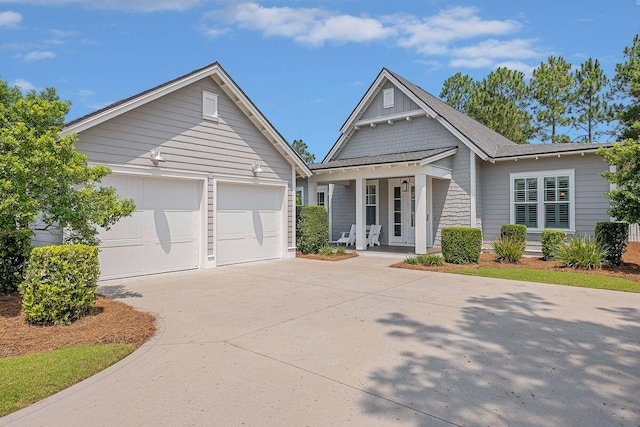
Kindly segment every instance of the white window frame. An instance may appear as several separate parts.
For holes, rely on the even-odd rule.
[[[562,170],[553,170],[524,172],[510,173],[509,198],[510,223],[515,225],[514,194],[514,182],[516,179],[531,178],[536,178],[538,183],[537,190],[537,228],[527,228],[527,231],[533,233],[541,233],[546,222],[545,216],[546,212],[544,208],[545,204],[544,195],[544,178],[552,177],[565,176],[569,177],[569,229],[558,229],[571,233],[575,233],[575,169],[564,169]]]
[[[296,189],[296,196],[300,191],[300,205],[303,206],[305,205],[304,194],[304,186],[297,186]]]
[[[214,93],[206,91],[202,91],[202,114],[204,119],[212,120],[217,122],[219,117],[219,112],[218,95]],[[214,112],[210,114],[206,114],[208,110],[213,110]]]
[[[365,183],[365,208],[364,206],[365,214],[365,221],[366,219],[366,213],[367,207],[371,206],[375,206],[376,216],[376,224],[380,224],[380,218],[379,211],[380,203],[379,180],[367,180]],[[375,186],[376,204],[368,204],[368,197],[367,192],[369,186]]]
[[[383,108],[390,108],[394,107],[395,103],[395,91],[393,87],[391,88],[383,89]]]
[[[327,193],[328,193],[327,188],[319,188],[317,191],[317,193],[316,204],[324,207],[328,210],[328,206]],[[323,194],[323,203],[325,204],[321,205],[319,203],[320,199],[318,195]]]

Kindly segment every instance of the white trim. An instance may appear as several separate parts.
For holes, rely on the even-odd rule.
[[[585,149],[583,150],[579,150],[563,152],[548,153],[542,154],[520,155],[506,157],[496,158],[491,159],[492,163],[504,161],[515,161],[529,159],[533,159],[538,160],[539,158],[554,157],[559,157],[568,155],[572,155],[581,154],[581,155],[588,154],[597,153],[598,149]]]
[[[610,165],[609,168],[609,172],[613,173],[616,172],[617,168],[616,165]],[[613,183],[610,183],[610,191],[613,191],[617,189],[617,184]],[[616,222],[616,218],[612,216],[610,216],[610,221],[612,222]]]
[[[433,223],[433,199],[432,195],[433,185],[433,179],[431,176],[427,176],[427,189],[426,187],[427,195],[427,248],[433,247],[434,242]]]
[[[364,126],[368,126],[372,124],[388,123],[390,121],[407,120],[407,119],[421,116],[425,116],[427,114],[422,110],[412,110],[414,111],[405,112],[389,115],[360,120],[353,124],[357,131],[359,127]]]
[[[545,203],[544,198],[544,188],[543,179],[546,177],[569,176],[569,188],[570,192],[569,209],[569,229],[560,229],[570,234],[575,232],[575,187],[575,169],[563,169],[561,170],[546,170],[526,172],[517,172],[509,174],[509,212],[510,224],[515,224],[514,203],[514,180],[521,178],[538,178],[537,197],[537,210],[538,214],[537,221],[537,228],[527,228],[527,233],[539,233],[548,228],[543,226],[546,220],[544,207]]]
[[[290,249],[288,242],[288,226],[289,216],[287,191],[290,185],[285,181],[260,178],[249,178],[233,176],[217,175],[213,177],[214,196],[213,209],[214,227],[213,231],[214,259],[214,264],[217,268],[218,254],[216,228],[218,221],[217,216],[218,198],[219,194],[218,187],[218,183],[265,186],[277,187],[281,187],[283,192],[283,200],[281,206],[282,213],[281,220],[281,258],[288,258]]]
[[[476,179],[476,157],[474,153],[470,151],[470,227],[475,228],[477,225],[477,217],[476,194],[476,188],[477,184]]]
[[[218,121],[219,106],[218,101],[218,95],[214,93],[208,91],[202,90],[202,116],[204,119],[211,120],[217,123]],[[206,113],[208,109],[215,110],[210,114]]]
[[[366,195],[368,185],[369,186],[375,186],[375,191],[376,201],[375,205],[376,209],[376,221],[379,225],[380,221],[380,217],[379,213],[380,207],[380,201],[379,180],[366,180],[365,185],[365,203],[364,207],[365,213],[365,226],[366,224],[366,209],[368,205]]]
[[[290,207],[292,214],[287,215],[287,225],[291,222],[291,235],[287,236],[287,241],[285,246],[288,246],[287,253],[287,258],[295,258],[297,249],[296,234],[297,233],[296,226],[296,211],[297,207],[296,198],[297,189],[296,182],[296,169],[294,165],[291,165],[292,169],[291,184],[295,190],[291,201]],[[293,246],[289,246],[289,237],[291,240]]]
[[[415,181],[415,175],[425,175],[419,172],[416,174],[399,178],[388,179],[387,183],[388,191],[388,220],[387,231],[388,237],[387,241],[389,246],[415,246],[416,244],[415,236],[417,228],[417,220],[414,221],[414,230],[411,236],[414,242],[391,242],[395,232],[394,225],[395,225],[394,210],[394,187],[401,187],[402,180],[407,180],[409,184],[409,187],[416,186]],[[410,215],[410,191],[402,198],[403,202],[407,196],[409,198],[409,212],[405,211],[404,202],[401,207],[402,214],[402,239],[405,240],[409,237],[409,232],[405,233],[404,226],[405,215]],[[416,204],[417,202],[417,191],[416,193]],[[417,213],[417,203],[415,207]]]
[[[301,206],[305,206],[304,192],[304,186],[303,186],[299,185],[301,186],[296,186],[296,195],[297,197],[297,193],[300,192],[300,204]]]
[[[420,161],[420,165],[424,166],[424,165],[432,163],[438,161],[456,154],[459,148],[455,147],[441,153],[426,158]]]
[[[458,139],[462,142],[472,151],[476,154],[483,160],[489,159],[489,156],[485,153],[465,136],[459,131],[450,123],[445,119],[441,115],[434,118],[444,127],[448,130]]]

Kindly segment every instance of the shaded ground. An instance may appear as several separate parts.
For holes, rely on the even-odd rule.
[[[454,271],[458,269],[481,268],[485,267],[496,268],[524,268],[546,270],[585,272],[596,275],[619,277],[640,283],[640,242],[631,242],[628,247],[622,258],[623,262],[621,266],[615,267],[605,267],[600,269],[590,270],[576,269],[559,266],[559,263],[552,261],[545,261],[540,258],[522,258],[516,263],[503,263],[496,261],[496,254],[488,253],[482,253],[478,264],[466,265],[461,265],[446,263],[441,267],[435,267],[419,265],[410,265],[402,263],[393,264],[393,267],[418,270],[439,271]]]
[[[152,314],[138,311],[123,303],[112,300],[102,296],[98,296],[93,313],[69,325],[59,325],[43,327],[30,325],[24,321],[21,309],[21,295],[17,293],[0,297],[0,357],[14,356],[40,352],[78,344],[110,343],[135,344],[137,348],[154,335],[156,330],[155,318]]]
[[[359,255],[355,252],[348,252],[343,255],[339,255],[337,254],[330,256],[319,254],[304,254],[300,252],[297,252],[296,255],[297,258],[311,259],[319,260],[332,261],[338,261],[351,258],[357,257]]]

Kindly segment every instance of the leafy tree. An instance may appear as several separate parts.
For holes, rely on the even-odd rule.
[[[459,72],[448,78],[443,84],[443,88],[438,96],[446,103],[452,107],[463,113],[468,114],[472,96],[476,90],[476,84],[470,76]]]
[[[609,214],[620,221],[626,221],[630,223],[640,223],[640,138],[635,140],[629,139],[622,143],[616,143],[610,148],[600,148],[598,152],[611,165],[615,166],[615,171],[602,172],[602,176],[609,182],[616,185],[616,188],[605,194],[610,200],[610,205]]]
[[[105,188],[98,185],[101,179],[110,173],[110,169],[104,166],[87,166],[87,157],[75,151],[76,135],[60,135],[70,103],[61,101],[52,87],[39,92],[32,91],[23,96],[19,89],[0,81],[0,235],[6,235],[21,230],[45,230],[55,226],[63,227],[71,231],[71,241],[98,244],[96,226],[108,228],[124,216],[130,215],[135,207],[133,200],[120,200],[112,187]]]
[[[531,116],[528,110],[528,88],[524,80],[524,73],[501,67],[490,73],[487,77],[477,84],[471,96],[467,114],[516,143],[524,144],[532,136],[534,131],[531,125]]]
[[[584,142],[591,143],[605,132],[598,129],[599,124],[609,124],[613,118],[613,110],[611,104],[612,98],[610,92],[607,90],[610,83],[600,65],[600,61],[590,58],[579,67],[581,68],[575,71],[575,96],[573,100],[573,114],[572,119],[574,128],[581,130],[586,133],[578,138],[578,142]]]
[[[570,107],[573,101],[573,90],[575,78],[571,70],[571,65],[561,57],[550,56],[546,63],[542,62],[534,71],[530,84],[532,97],[536,102],[533,107],[538,129],[538,135],[542,141],[546,141],[554,143],[563,142],[570,142],[568,135],[559,134],[560,126],[567,126],[571,124]]]
[[[636,34],[630,47],[625,47],[624,52],[625,61],[616,65],[616,74],[614,78],[615,91],[620,98],[624,101],[617,106],[617,112],[616,116],[619,121],[619,131],[621,139],[638,139],[640,136],[640,35]]]
[[[292,146],[305,162],[305,163],[309,164],[315,162],[315,155],[309,152],[307,144],[302,141],[304,140],[293,140]]]

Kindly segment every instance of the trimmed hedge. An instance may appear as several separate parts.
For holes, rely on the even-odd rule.
[[[629,235],[629,227],[627,223],[621,222],[597,222],[595,229],[595,236],[596,240],[606,251],[604,258],[604,264],[611,265],[617,266],[621,264],[621,258],[627,247]]]
[[[505,239],[505,238],[524,243],[526,246],[527,238],[527,229],[526,225],[518,224],[505,224],[501,226],[501,230],[500,235],[501,239]]]
[[[22,280],[25,266],[31,250],[31,242],[32,232],[27,229],[20,229],[4,232],[0,232],[0,294],[7,294],[15,291]]]
[[[566,242],[567,235],[565,231],[552,229],[543,229],[541,236],[541,241],[543,256],[543,260],[548,260],[552,259],[556,256],[558,251],[562,245]]]
[[[22,295],[22,307],[26,318],[29,323],[42,325],[57,324],[68,324],[92,311],[96,298],[97,281],[99,274],[98,247],[79,244],[69,245],[47,246],[33,249],[25,273],[24,281],[20,284],[19,288]]]
[[[477,263],[480,257],[482,246],[482,234],[480,228],[458,227],[451,227],[447,228],[443,228],[441,237],[442,245],[442,254],[446,262],[458,264],[462,264]]]
[[[328,245],[329,237],[329,229],[327,211],[323,206],[299,206],[297,209],[297,248],[304,254],[313,253],[317,253],[324,247]]]

